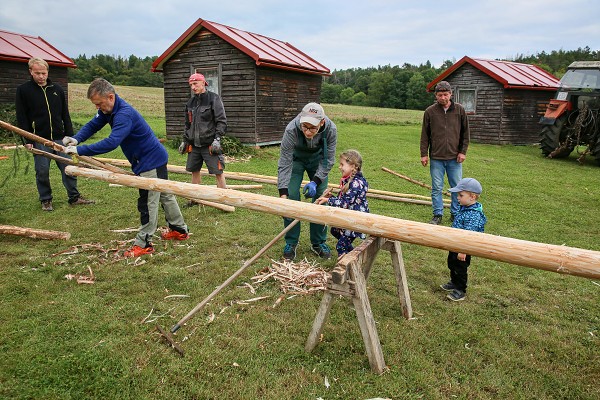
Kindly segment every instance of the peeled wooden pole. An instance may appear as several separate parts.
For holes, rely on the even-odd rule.
[[[386,172],[390,173],[401,178],[425,188],[432,190],[431,186],[419,181],[413,179],[407,176],[401,174],[397,172],[391,170],[385,167],[382,167],[382,170]],[[452,195],[448,192],[443,192],[442,194],[446,196],[450,196]]]
[[[57,239],[66,240],[70,239],[71,234],[67,232],[54,231],[20,227],[16,226],[0,225],[0,234],[6,234],[22,236],[38,239],[54,240]]]
[[[367,193],[367,197],[377,198],[386,200],[426,205],[431,205],[430,196],[425,196],[414,194],[408,194],[379,190],[370,188]],[[226,179],[250,181],[277,185],[277,177],[271,176],[247,173],[224,171],[223,174]],[[127,160],[107,158],[98,158],[98,160],[104,161],[114,165],[125,166],[130,166]],[[167,168],[169,172],[178,173],[191,174],[182,166],[168,164]],[[333,189],[335,192],[340,191],[338,185],[329,183],[328,187]],[[204,176],[210,175],[206,169],[201,169],[200,173]],[[444,199],[443,201],[449,204],[444,207],[449,208],[450,199]],[[409,199],[418,199],[422,201],[413,201]],[[309,182],[303,180],[303,184]]]
[[[600,252],[577,248],[547,244],[457,229],[350,210],[323,206],[280,198],[238,191],[208,187],[203,188],[201,193],[197,191],[197,185],[159,179],[128,176],[102,171],[96,171],[67,165],[66,170],[69,175],[81,176],[141,188],[222,203],[291,218],[348,229],[394,240],[457,252],[461,252],[480,257],[538,269],[596,279],[600,279]]]
[[[0,120],[0,127],[18,134],[29,140],[36,142],[60,152],[65,152],[64,146],[58,144],[51,140],[46,139],[5,122]],[[76,157],[85,162],[103,169],[118,173],[132,175],[133,173],[103,162],[97,160],[91,157],[78,155]]]

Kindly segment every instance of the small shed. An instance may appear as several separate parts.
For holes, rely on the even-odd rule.
[[[306,103],[320,100],[322,77],[330,74],[330,70],[303,52],[286,42],[198,18],[153,64],[152,71],[163,72],[166,126],[167,138],[180,137],[184,131],[184,107],[191,94],[187,79],[191,73],[198,72],[205,76],[209,84],[208,89],[218,93],[223,101],[228,122],[227,135],[238,138],[245,145],[260,146],[280,143],[286,124],[297,115]]]
[[[47,61],[50,67],[49,77],[52,81],[57,83],[68,93],[68,72],[67,68],[76,68],[75,64],[72,60],[43,39],[44,38],[0,30],[0,104],[15,104],[16,88],[31,78],[29,71],[28,64],[29,59],[33,57],[38,57]]]
[[[468,114],[472,140],[480,143],[520,145],[538,143],[541,128],[538,122],[559,85],[559,81],[555,76],[536,66],[522,63],[472,58],[465,56],[428,84],[427,90],[431,92],[440,80],[447,80],[453,88],[453,99],[464,107]]]

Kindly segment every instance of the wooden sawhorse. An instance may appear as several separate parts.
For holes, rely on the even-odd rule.
[[[338,262],[327,281],[327,286],[320,306],[313,323],[312,329],[305,346],[306,351],[311,352],[318,343],[333,302],[338,294],[352,299],[371,368],[375,373],[382,374],[387,368],[384,361],[383,354],[371,308],[367,292],[366,282],[377,254],[381,248],[390,252],[397,285],[397,290],[403,315],[407,319],[412,318],[412,309],[402,255],[400,242],[389,240],[385,238],[370,236],[357,247],[342,257]]]

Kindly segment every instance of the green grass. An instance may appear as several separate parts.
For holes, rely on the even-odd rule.
[[[29,399],[157,399],[365,399],[377,397],[401,399],[599,399],[600,286],[594,281],[474,257],[467,300],[457,304],[446,301],[438,285],[448,280],[445,251],[404,243],[402,247],[415,319],[406,322],[401,316],[389,254],[381,252],[369,280],[369,295],[389,372],[379,377],[371,372],[352,305],[342,298],[334,303],[322,341],[311,355],[303,349],[322,295],[287,297],[275,308],[271,307],[281,294],[275,282],[264,283],[253,295],[243,284],[269,263],[268,256],[261,259],[176,334],[187,355],[183,359],[165,345],[153,328],[157,322],[167,330],[283,229],[280,217],[239,208],[233,214],[210,209],[182,209],[193,236],[185,243],[155,242],[158,252],[141,265],[89,250],[74,254],[53,255],[75,245],[97,243],[107,249],[120,247],[135,234],[109,231],[138,226],[135,188],[110,188],[103,182],[79,178],[80,191],[97,205],[70,209],[55,166],[51,172],[56,211],[43,214],[37,201],[32,160],[21,152],[17,172],[13,172],[14,151],[1,151],[11,159],[0,161],[0,178],[11,176],[0,191],[0,224],[72,232],[70,241],[45,241],[0,234],[0,321],[0,398]],[[481,180],[484,190],[481,200],[489,220],[486,233],[600,251],[598,201],[598,168],[591,159],[582,167],[574,160],[543,160],[537,148],[472,144],[463,173]],[[338,152],[353,147],[363,154],[365,175],[374,189],[427,195],[427,190],[382,171],[382,166],[428,183],[428,169],[419,165],[419,124],[357,124],[335,116],[334,107],[326,106],[339,128]],[[371,199],[371,212],[414,221],[429,221],[431,209],[425,206]],[[229,163],[226,170],[276,175],[278,146],[259,149],[249,162]],[[66,274],[87,273],[91,266],[97,283],[83,286],[64,278]],[[298,257],[313,259],[309,249],[307,225],[303,224]],[[272,296],[268,299],[242,306],[236,301],[259,296]],[[171,164],[184,165],[184,158],[169,147]],[[258,193],[276,197],[276,187],[265,185]],[[275,245],[267,255],[278,259],[283,243]],[[189,181],[188,175],[170,175],[172,180]],[[340,172],[334,167],[330,182],[338,182]],[[152,312],[155,323],[141,323]],[[333,268],[334,261],[320,263],[325,269]],[[191,297],[164,299],[174,293]],[[107,157],[123,157],[118,149]],[[332,387],[323,385],[326,376]]]

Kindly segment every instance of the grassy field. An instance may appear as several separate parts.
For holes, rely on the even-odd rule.
[[[176,338],[187,354],[182,359],[166,345],[155,330],[157,323],[167,330],[283,229],[280,217],[239,208],[232,214],[209,208],[186,208],[182,210],[192,233],[190,240],[178,243],[155,241],[158,252],[138,263],[120,258],[114,250],[125,248],[136,233],[113,231],[138,227],[137,190],[80,178],[79,189],[97,205],[70,209],[55,166],[52,172],[55,212],[42,213],[37,199],[31,158],[22,152],[0,151],[10,159],[0,161],[0,179],[9,178],[0,190],[0,224],[71,232],[69,241],[45,241],[0,234],[0,320],[0,399],[369,399],[377,397],[399,399],[600,399],[600,286],[599,282],[478,258],[471,262],[468,298],[460,304],[447,301],[438,285],[447,281],[446,252],[412,244],[402,244],[415,319],[403,320],[395,289],[389,253],[379,254],[369,280],[369,295],[389,372],[379,376],[371,372],[352,305],[342,298],[334,303],[322,340],[313,353],[305,353],[304,348],[322,294],[287,296],[278,304],[281,288],[274,280],[262,283],[253,294],[245,283],[280,256],[284,243],[278,244],[178,332]],[[482,203],[489,220],[485,230],[489,234],[600,251],[599,169],[591,159],[579,166],[574,156],[566,160],[546,160],[535,146],[497,146],[471,144],[463,175],[475,177],[483,184]],[[420,112],[369,109],[367,121],[364,109],[325,105],[325,109],[339,125],[338,152],[353,147],[363,154],[365,175],[373,189],[428,195],[427,190],[382,171],[383,166],[428,183],[428,170],[419,164]],[[162,90],[118,87],[119,93],[155,122],[153,126],[160,136]],[[412,221],[429,221],[432,209],[426,206],[371,199],[371,212]],[[228,164],[227,170],[276,176],[278,146],[260,149],[250,161]],[[85,86],[70,85],[73,120],[86,122],[96,110],[85,98]],[[308,227],[303,224],[298,257],[314,261],[308,242]],[[97,281],[91,286],[65,279],[66,274],[88,274],[91,267]],[[185,159],[169,147],[170,164],[183,165]],[[256,192],[276,197],[276,187],[267,185]],[[170,174],[171,180],[190,181],[187,175]],[[339,181],[339,171],[334,167],[330,182]],[[242,300],[264,296],[269,298],[246,304]],[[335,261],[324,261],[319,266],[331,270]],[[108,157],[123,157],[118,149]]]

